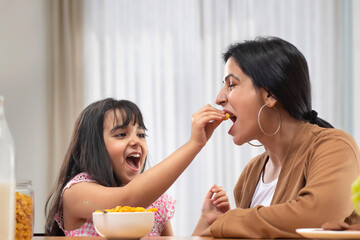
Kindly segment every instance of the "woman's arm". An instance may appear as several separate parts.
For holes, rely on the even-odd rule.
[[[354,180],[359,174],[359,151],[355,143],[351,143],[351,141],[345,141],[339,137],[336,138],[319,140],[314,148],[309,148],[304,152],[293,157],[298,164],[293,163],[287,167],[287,171],[284,175],[283,179],[279,179],[278,185],[281,184],[281,189],[276,190],[274,196],[276,200],[275,204],[268,207],[259,206],[243,209],[239,208],[231,210],[219,217],[211,226],[211,236],[218,237],[257,238],[299,238],[295,231],[298,228],[313,228],[320,227],[324,223],[331,220],[343,221],[352,214],[354,208],[351,202],[351,185]],[[298,190],[295,188],[304,182],[304,186]],[[294,197],[287,197],[292,195],[294,192]]]

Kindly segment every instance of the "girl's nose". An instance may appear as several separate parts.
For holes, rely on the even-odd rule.
[[[226,95],[223,91],[222,89],[218,94],[216,98],[216,104],[219,105],[224,106],[224,104],[225,104],[227,100],[227,96]]]
[[[129,142],[129,145],[132,146],[138,146],[140,144],[140,140],[139,137],[135,136],[131,138]]]

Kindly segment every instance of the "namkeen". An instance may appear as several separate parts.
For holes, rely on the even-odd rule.
[[[18,240],[29,240],[32,238],[33,216],[33,201],[31,197],[25,194],[20,193],[16,191],[16,234],[15,239]]]
[[[156,212],[157,210],[156,208],[144,209],[146,208],[140,207],[134,207],[126,206],[120,207],[122,206],[117,206],[117,207],[110,209],[104,209],[108,212]],[[101,212],[100,210],[96,210],[95,212]]]
[[[224,121],[229,119],[230,115],[231,114],[227,113],[225,115]]]

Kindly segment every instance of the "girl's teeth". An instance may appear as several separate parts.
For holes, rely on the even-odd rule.
[[[132,154],[128,156],[130,157],[140,157],[140,156],[139,152],[138,154]]]

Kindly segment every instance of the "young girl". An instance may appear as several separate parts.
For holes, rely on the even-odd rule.
[[[50,196],[45,207],[48,211],[45,231],[47,235],[84,236],[97,236],[92,220],[92,213],[95,209],[83,202],[88,201],[104,209],[113,208],[117,205],[149,208],[154,207],[158,209],[155,215],[155,223],[150,235],[172,235],[173,231],[169,221],[174,215],[174,200],[164,193],[174,182],[192,161],[206,143],[215,129],[225,117],[225,113],[208,105],[193,115],[191,135],[190,140],[167,158],[146,172],[143,172],[147,155],[146,130],[140,110],[134,103],[124,100],[119,101],[109,98],[94,103],[85,108],[77,120],[70,145],[60,172],[55,191]],[[216,188],[214,198],[224,195],[224,191],[220,188]]]

